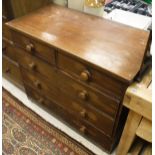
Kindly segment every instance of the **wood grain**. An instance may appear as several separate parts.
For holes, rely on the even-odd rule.
[[[33,72],[34,74],[41,73],[37,75],[40,76],[45,76],[49,80],[51,85],[57,87],[61,90],[65,91],[70,97],[74,98],[74,100],[77,100],[82,103],[91,105],[103,112],[114,118],[116,117],[117,110],[120,103],[120,100],[113,98],[104,93],[90,87],[86,85],[84,85],[78,81],[74,79],[70,76],[68,76],[53,66],[51,66],[48,64],[32,55],[29,54],[21,49],[16,48],[17,56],[18,61],[21,66],[26,69]],[[83,99],[80,98],[79,94],[84,91],[87,93],[87,98]]]
[[[123,105],[129,109],[129,113],[128,117],[118,148],[118,155],[121,155],[121,153],[122,151],[124,155],[125,154],[129,151],[130,146],[132,143],[133,139],[136,135],[142,138],[147,141],[151,142],[152,140],[152,95],[152,91],[150,87],[152,82],[152,69],[149,69],[144,76],[141,82],[139,83],[136,82],[134,83],[127,89],[125,97],[123,103]],[[130,130],[131,128],[132,132]]]
[[[41,43],[31,38],[25,36],[20,33],[19,33],[12,31],[11,33],[13,38],[14,44],[18,47],[22,48],[23,49],[28,53],[30,54],[38,57],[53,65],[55,64],[55,53],[56,49],[54,48],[49,47],[46,43]],[[29,48],[31,49],[28,50],[28,46],[34,46]]]
[[[61,106],[60,104],[55,103],[55,102],[48,99],[33,88],[27,85],[26,88],[27,93],[30,98],[34,100],[37,104],[39,104],[38,100],[42,97],[44,101],[41,105],[45,108],[46,106],[47,108],[47,110],[52,112],[57,118],[64,122],[64,120],[67,125],[74,127],[74,129],[81,134],[81,132],[80,130],[82,126],[86,128],[86,132],[84,133],[82,133],[83,136],[88,139],[95,143],[97,142],[99,147],[100,147],[106,151],[106,152],[110,152],[110,149],[111,151],[113,146],[112,139],[100,132],[95,128],[88,123],[84,121],[83,120],[83,119],[78,118],[78,115],[74,115],[69,111],[68,110],[66,106],[66,108]]]
[[[78,116],[84,119],[84,120],[89,122],[93,126],[99,129],[99,130],[107,135],[111,136],[112,134],[114,123],[114,119],[110,117],[109,117],[102,112],[100,112],[98,111],[88,104],[82,104],[79,102],[69,97],[65,92],[65,91],[66,90],[62,91],[58,88],[60,87],[56,87],[50,83],[50,81],[45,78],[37,76],[37,77],[34,75],[40,75],[38,74],[33,74],[23,69],[22,68],[22,73],[24,81],[24,82],[27,85],[31,86],[37,90],[42,94],[45,96],[49,96],[47,97],[51,99],[50,100],[54,101],[62,106],[67,108],[68,110],[69,111],[75,115],[80,115]],[[80,113],[84,110],[86,111],[86,117],[82,117],[84,116]],[[37,86],[36,84],[37,81]]]
[[[121,102],[122,102],[126,89],[140,70],[147,48],[149,37],[149,32],[133,28],[97,17],[75,11],[52,4],[38,10],[25,16],[14,20],[7,23],[6,26],[10,31],[12,35],[12,40],[16,49],[16,57],[20,67],[25,88],[26,88],[28,96],[37,99],[37,102],[49,107],[48,108],[53,112],[60,116],[63,120],[68,122],[73,127],[77,129],[83,135],[95,140],[98,145],[110,152],[115,145],[116,137],[121,132],[122,124],[120,121],[122,106]],[[120,129],[119,131],[115,129]]]
[[[47,43],[52,46],[56,47],[65,51],[68,55],[72,55],[93,65],[105,72],[127,82],[131,82],[140,69],[141,67],[146,50],[149,38],[149,32],[138,29],[133,28],[120,24],[104,19],[90,15],[71,10],[63,7],[54,5],[53,4],[34,12],[31,14],[7,23],[7,26],[17,31],[20,31],[28,36],[31,36],[37,39]]]
[[[131,148],[132,142],[133,142],[136,135],[135,134],[136,131],[141,120],[141,116],[137,114],[132,111],[130,111],[126,122],[128,122],[125,125],[125,127],[123,131],[123,133],[121,137],[121,139],[119,143],[118,147],[116,151],[116,155],[126,155],[128,153],[130,146]]]
[[[140,83],[136,83],[136,82],[131,85],[126,91],[126,96],[125,94],[123,105],[139,114],[143,116],[149,120],[152,120],[152,90],[151,86],[152,80],[152,69],[149,69]]]
[[[152,122],[148,120],[145,118],[143,118],[136,132],[136,135],[145,140],[151,143],[152,143]]]

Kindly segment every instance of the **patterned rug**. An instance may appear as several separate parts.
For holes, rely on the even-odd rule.
[[[70,138],[66,135],[48,123],[36,114],[26,107],[24,105],[5,90],[3,89],[2,97],[3,109],[3,138],[2,142],[3,146],[2,152],[3,150],[3,155],[92,155],[92,153],[90,152],[84,147]]]

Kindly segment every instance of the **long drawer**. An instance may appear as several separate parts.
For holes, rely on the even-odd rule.
[[[3,55],[2,58],[2,68],[3,76],[12,82],[19,87],[23,89],[23,84],[21,75],[20,70],[18,64],[7,57]]]
[[[28,85],[26,85],[26,91],[29,97],[41,105],[45,107],[45,106],[54,114],[60,119],[64,121],[69,125],[71,125],[72,128],[73,126],[75,130],[83,134],[86,138],[88,138],[94,142],[94,141],[99,144],[97,145],[106,149],[104,150],[111,150],[112,148],[112,144],[111,146],[112,140],[112,139],[108,137],[99,131],[88,123],[84,121],[79,117],[77,116],[79,115],[75,115],[66,107],[64,108],[63,106],[59,105],[54,102],[51,101],[46,98],[41,94],[33,88],[32,88]]]
[[[95,69],[94,66],[91,65],[85,62],[80,62],[82,61],[77,60],[77,58],[63,54],[62,55],[60,50],[58,53],[58,61],[57,59],[58,66],[60,69],[66,72],[77,79],[78,79],[81,81],[106,93],[117,98],[122,98],[123,94],[124,96],[125,84],[120,81],[111,77],[105,73],[102,72]],[[91,56],[92,58],[94,57],[92,56]]]
[[[13,42],[14,42],[16,46],[18,46],[22,48],[29,53],[33,55],[37,55],[35,56],[39,57],[49,63],[53,65],[55,64],[55,52],[56,50],[53,46],[53,48],[46,45],[47,44],[41,43],[41,42],[31,38],[27,36],[27,37],[21,33],[17,32],[11,31]],[[45,35],[47,35],[46,33]]]
[[[31,86],[36,89],[42,94],[45,96],[49,97],[52,101],[54,101],[62,106],[66,108],[72,113],[76,116],[79,115],[79,117],[83,118],[85,121],[90,123],[90,124],[98,129],[107,135],[112,136],[112,134],[114,123],[114,119],[95,109],[91,106],[88,104],[82,104],[76,100],[73,99],[67,96],[66,91],[67,90],[62,91],[58,88],[60,87],[55,87],[49,80],[40,76],[40,74],[34,73],[36,74],[31,73],[28,71],[22,68],[21,67],[22,74],[24,81],[25,84]]]
[[[84,104],[89,104],[93,106],[113,118],[116,116],[118,108],[120,101],[117,99],[115,99],[108,97],[108,95],[101,93],[99,91],[92,89],[89,87],[85,85],[78,82],[71,77],[70,77],[66,75],[62,72],[44,62],[29,54],[20,49],[17,49],[17,58],[20,65],[26,69],[27,69],[35,73],[37,72],[46,77],[49,79],[51,84],[56,87],[59,87],[60,90],[65,90],[66,94],[67,92],[69,96],[80,102]]]

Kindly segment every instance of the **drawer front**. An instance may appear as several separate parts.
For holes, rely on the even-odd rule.
[[[59,88],[60,87],[55,87],[50,81],[42,77],[40,77],[40,75],[35,73],[35,75],[29,72],[24,69],[22,69],[22,74],[24,79],[24,83],[25,83],[30,86],[31,86],[37,90],[42,94],[43,94],[48,97],[53,101],[54,101],[62,106],[66,108],[70,111],[76,116],[78,115],[86,121],[90,123],[97,128],[102,131],[106,134],[110,136],[112,135],[113,128],[114,124],[114,119],[108,116],[103,113],[98,111],[91,106],[87,104],[82,104],[71,98],[65,94],[65,90],[63,93]]]
[[[23,84],[21,74],[17,63],[14,62],[7,57],[5,56],[3,56],[2,59],[2,68],[3,76],[5,77],[9,80],[11,80],[14,84],[18,85],[18,86],[23,88]]]
[[[6,21],[4,19],[2,22],[2,36],[7,38],[7,39],[11,40],[11,34],[9,29],[5,24]]]
[[[78,118],[78,115],[73,115],[69,109],[67,107],[65,108],[59,105],[54,102],[52,102],[46,98],[34,89],[30,87],[27,84],[26,89],[26,91],[29,97],[35,101],[43,106],[47,107],[50,112],[51,110],[52,114],[54,114],[60,119],[61,119],[71,126],[72,127],[77,131],[87,138],[96,142],[97,144],[98,145],[105,148],[106,150],[106,151],[110,152],[112,148],[111,149],[112,142],[111,138],[108,137],[99,131],[94,128],[94,127],[87,123],[82,120],[84,119]]]
[[[17,49],[17,58],[20,65],[25,68],[34,72],[38,72],[42,75],[46,76],[49,80],[50,78],[50,83],[56,87],[60,86],[59,87],[59,89],[63,91],[65,90],[65,94],[66,93],[71,97],[80,102],[85,104],[89,104],[100,110],[113,118],[115,118],[119,104],[119,100],[110,99],[106,94],[102,94],[88,87],[81,84],[70,77],[61,72],[56,69],[33,56],[30,55],[23,51],[19,49]]]
[[[125,91],[123,83],[105,74],[94,69],[88,65],[78,61],[76,58],[73,58],[60,53],[59,51],[58,56],[58,67],[75,78],[81,81],[106,93],[110,96],[112,95],[117,98],[122,98],[123,94],[124,96],[124,91]]]
[[[25,36],[24,35],[19,33],[20,32],[11,31],[13,38],[12,36],[14,43],[15,43],[17,47],[18,46],[22,48],[29,53],[33,55],[35,55],[48,62],[49,63],[54,65],[55,63],[55,49],[51,47],[49,47],[46,45],[40,42]]]
[[[16,48],[12,45],[9,43],[9,40],[7,41],[8,40],[3,38],[3,43],[2,41],[3,45],[3,55],[7,56],[8,57],[14,61],[17,62],[16,55]]]

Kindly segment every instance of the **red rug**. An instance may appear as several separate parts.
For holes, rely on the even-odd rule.
[[[4,155],[58,155],[91,155],[94,153],[92,153],[84,147],[51,125],[44,120],[39,116],[26,107],[24,105],[5,90],[3,89],[2,97],[3,105],[3,141],[2,139],[3,146],[2,150]]]

